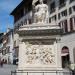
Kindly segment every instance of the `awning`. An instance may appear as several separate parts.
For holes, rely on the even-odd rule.
[[[70,53],[62,53],[61,56],[66,56]]]
[[[61,53],[69,53],[69,51],[68,47],[64,46],[61,51]]]

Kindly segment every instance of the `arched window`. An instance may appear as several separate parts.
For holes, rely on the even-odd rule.
[[[69,48],[66,46],[63,47],[61,52],[65,54],[65,53],[69,53]]]
[[[69,68],[70,61],[69,54],[69,48],[66,46],[64,46],[61,51],[62,64],[62,68]]]

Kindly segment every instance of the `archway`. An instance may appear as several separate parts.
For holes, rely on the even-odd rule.
[[[62,64],[62,68],[69,68],[70,60],[70,58],[69,55],[70,57],[69,52],[69,48],[66,46],[64,46],[61,51]]]

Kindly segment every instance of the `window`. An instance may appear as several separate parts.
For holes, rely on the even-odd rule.
[[[27,24],[27,20],[25,18],[24,23],[25,26]]]
[[[49,18],[49,23],[51,23],[51,18]]]
[[[28,7],[28,12],[32,10],[32,5],[30,3]]]
[[[16,41],[14,41],[14,47],[16,47]]]
[[[73,21],[71,17],[70,20],[70,31],[73,31]]]
[[[5,55],[6,54],[6,50],[2,50],[2,55]]]
[[[61,27],[61,23],[57,24]]]
[[[74,1],[75,1],[75,0],[70,0],[70,3]]]
[[[32,22],[30,18],[29,20],[29,24],[33,23]]]
[[[50,13],[56,12],[55,11],[55,2],[53,2],[52,4],[51,2],[50,9]]]
[[[21,26],[23,26],[23,22],[21,20]]]
[[[69,48],[65,46],[64,46],[61,51],[62,64],[62,68],[68,68],[70,64],[69,52]]]
[[[65,21],[63,21],[59,23],[60,27],[62,27],[63,31],[63,33],[64,33],[68,32],[68,28],[67,21],[66,19]]]
[[[75,11],[75,6],[73,6],[73,11]]]
[[[72,14],[72,8],[70,6],[69,10],[69,14]]]
[[[61,8],[65,6],[66,4],[66,0],[59,0],[59,8]]]
[[[0,53],[2,53],[2,50],[0,48]]]
[[[64,23],[64,28],[65,32],[68,32],[67,20],[65,20]]]
[[[9,52],[10,54],[10,46],[9,46],[6,48],[8,54]]]
[[[74,18],[74,26],[75,24],[75,16]]]
[[[53,16],[49,18],[49,22],[50,24],[53,20],[53,22],[56,21],[57,17],[56,19],[56,15]]]
[[[53,21],[56,21],[56,16],[55,14],[52,18]]]
[[[62,19],[60,18],[65,16],[66,18],[67,14],[67,10],[66,10],[62,11],[62,12],[58,14],[58,19]]]
[[[61,13],[62,18],[63,16],[67,16],[67,10],[66,10],[62,12]]]
[[[58,17],[59,20],[61,17],[59,12]]]
[[[24,16],[24,12],[22,8],[20,11],[20,18]]]
[[[15,49],[15,53],[16,57],[18,57],[19,47],[16,47]]]

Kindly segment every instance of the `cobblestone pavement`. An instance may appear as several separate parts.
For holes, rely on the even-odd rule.
[[[11,71],[13,71],[18,67],[14,65],[3,65],[3,67],[0,67],[0,75],[11,75]]]

